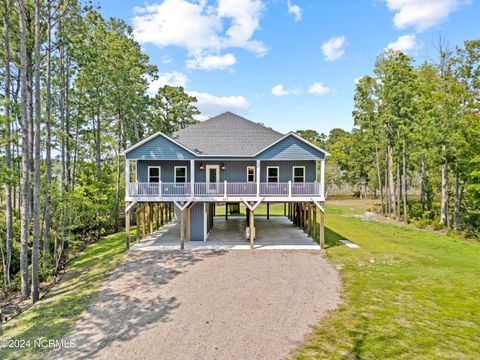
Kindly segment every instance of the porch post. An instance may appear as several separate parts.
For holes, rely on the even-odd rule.
[[[254,248],[254,211],[251,210],[249,214],[250,216],[249,227],[249,231],[250,249],[253,250]]]
[[[194,160],[190,160],[190,174],[191,190],[191,194],[192,198],[194,196],[194,192],[195,176],[195,162]]]
[[[126,196],[129,196],[130,192],[130,160],[125,157],[125,180]]]
[[[261,173],[260,175],[261,169],[260,160],[256,160],[256,181],[257,185],[256,194],[258,198],[260,195],[260,181]]]
[[[324,210],[320,209],[320,244],[322,251],[325,247],[325,243],[324,228]],[[323,209],[324,207],[325,202],[321,202]]]
[[[184,250],[184,224],[184,210],[181,210],[180,213],[180,224],[181,222],[180,231],[180,249],[183,250]]]
[[[126,249],[128,250],[130,247],[130,211],[131,211],[130,209],[125,212],[125,223],[126,241]],[[124,203],[127,210],[130,203],[128,201]]]
[[[324,193],[325,187],[325,159],[321,160],[320,180],[320,187],[319,192],[320,190],[320,195],[324,196],[326,194]]]
[[[141,204],[137,204],[136,211],[136,242],[138,243],[140,239],[140,212]]]

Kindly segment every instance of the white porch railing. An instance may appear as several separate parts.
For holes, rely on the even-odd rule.
[[[128,184],[128,196],[134,197],[139,196],[172,197],[188,197],[192,196],[203,197],[253,196],[257,196],[257,183],[250,183],[222,182],[216,183],[193,183],[193,189],[194,193],[192,195],[192,188],[191,183],[180,183],[162,182],[160,183],[132,183]],[[272,197],[316,196],[321,195],[321,184],[318,182],[298,183],[288,182],[281,182],[277,183],[260,183],[259,196]]]

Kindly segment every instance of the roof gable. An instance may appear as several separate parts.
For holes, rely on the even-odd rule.
[[[196,158],[196,155],[192,151],[171,139],[167,136],[159,132],[147,138],[131,147],[124,152],[127,159],[156,160],[187,160]]]
[[[255,158],[262,160],[321,160],[325,158],[328,153],[307,141],[296,134],[292,132],[286,135],[282,138],[256,154]]]

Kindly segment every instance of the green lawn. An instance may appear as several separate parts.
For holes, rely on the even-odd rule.
[[[95,300],[101,282],[119,263],[125,257],[125,233],[121,232],[106,237],[85,249],[68,267],[68,271],[65,278],[60,281],[48,294],[45,298],[5,325],[0,331],[0,341],[11,339],[21,339],[25,341],[30,340],[30,346],[19,348],[0,348],[0,359],[15,359],[22,358],[35,359],[43,357],[48,349],[41,349],[33,347],[34,339],[61,339],[73,329],[75,322],[83,311]],[[134,236],[134,230],[131,234]]]
[[[420,230],[410,227],[362,221],[352,215],[357,209],[341,206],[336,207],[328,206],[327,210],[326,225],[327,256],[340,270],[343,282],[342,305],[319,323],[312,336],[296,355],[299,359],[478,359],[480,352],[480,244]],[[359,245],[361,249],[351,249],[338,243],[338,239],[347,239]]]
[[[297,359],[453,359],[476,359],[480,351],[480,244],[473,243],[408,227],[363,221],[352,215],[360,213],[357,207],[327,206],[326,229],[327,256],[340,270],[343,282],[342,305],[320,321],[313,335],[297,353]],[[105,238],[85,250],[70,266],[70,277],[61,281],[46,298],[1,329],[1,339],[59,339],[70,332],[79,316],[96,298],[101,281],[113,270],[124,257],[124,232]],[[31,347],[20,349],[1,349],[0,358],[40,358],[45,354]],[[338,245],[338,239],[347,239],[361,246],[360,250]],[[283,204],[271,206],[271,214],[283,215]],[[217,207],[217,214],[221,216],[221,207]],[[256,213],[264,214],[263,206]]]

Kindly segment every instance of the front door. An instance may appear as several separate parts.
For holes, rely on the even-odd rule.
[[[218,184],[219,186],[220,181],[219,176],[219,165],[206,165],[206,174],[207,192],[210,193],[216,193],[220,190]]]

